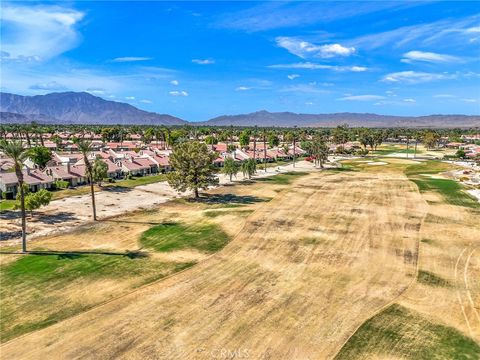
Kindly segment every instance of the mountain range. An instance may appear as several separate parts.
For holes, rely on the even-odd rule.
[[[0,97],[0,117],[1,123],[29,123],[33,121],[40,123],[63,124],[91,124],[154,125],[179,125],[246,126],[291,127],[295,126],[304,127],[332,127],[342,124],[347,124],[353,127],[414,127],[459,128],[480,127],[480,115],[432,115],[415,117],[383,115],[364,113],[303,114],[288,112],[270,112],[263,110],[248,114],[232,115],[225,115],[201,122],[190,122],[170,115],[144,111],[129,104],[115,101],[109,101],[85,92],[64,92],[33,96],[24,96],[1,92]]]

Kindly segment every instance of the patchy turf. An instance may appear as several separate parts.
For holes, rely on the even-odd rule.
[[[188,224],[171,222],[173,223],[164,223],[153,227],[146,231],[141,235],[140,242],[143,246],[162,252],[166,252],[183,249],[192,248],[204,252],[211,253],[219,250],[225,246],[229,240],[229,236],[216,224],[206,223]]]
[[[215,218],[220,216],[233,215],[247,216],[253,212],[255,210],[249,209],[245,209],[241,210],[209,210],[204,212],[204,216],[211,218]]]
[[[14,200],[1,200],[0,203],[0,211],[12,210],[15,206],[16,201]]]
[[[409,359],[423,360],[438,359],[478,359],[480,355],[480,345],[454,328],[432,322],[415,312],[397,304],[393,304],[389,307],[363,324],[344,346],[335,359],[363,359],[394,356]]]
[[[420,192],[432,191],[440,193],[447,203],[455,205],[473,208],[480,208],[480,203],[474,197],[463,191],[463,186],[454,180],[429,178],[425,177],[419,177],[410,179],[418,186]]]
[[[419,270],[417,278],[417,281],[420,283],[431,286],[435,286],[446,287],[451,286],[450,282],[444,279],[438,275],[434,273],[424,270]]]
[[[145,257],[138,257],[128,253],[121,255],[87,254],[74,253],[54,254],[47,254],[25,255],[0,267],[0,276],[2,283],[0,289],[0,304],[2,316],[0,316],[0,341],[4,341],[31,331],[43,328],[83,311],[109,298],[98,295],[104,291],[103,287],[108,289],[112,282],[120,282],[134,279],[126,289],[132,289],[193,265],[195,263],[166,263]],[[71,297],[74,291],[80,291],[85,294],[76,298]],[[123,292],[113,291],[112,294],[119,295]]]
[[[272,184],[281,185],[287,185],[291,184],[294,180],[300,177],[309,174],[306,172],[285,172],[287,173],[279,174],[274,176],[256,179],[256,181],[263,182],[267,182]]]

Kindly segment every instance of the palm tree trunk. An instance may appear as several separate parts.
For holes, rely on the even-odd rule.
[[[21,184],[19,181],[20,191],[21,211],[22,223],[21,228],[22,226],[22,252],[25,253],[27,252],[26,235],[26,219],[25,200],[24,195],[23,180]]]
[[[94,185],[93,180],[90,176],[90,182],[91,196],[92,202],[93,216],[93,220],[96,221],[97,221],[96,210],[95,198]]]
[[[265,133],[263,137],[264,154],[264,169],[266,173],[267,171],[267,159],[266,155],[267,157],[266,142],[266,138]]]

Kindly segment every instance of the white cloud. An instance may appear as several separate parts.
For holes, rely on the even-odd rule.
[[[135,62],[152,60],[154,58],[148,57],[135,57],[131,56],[133,57],[118,57],[110,61],[115,62],[121,63],[124,62]]]
[[[240,11],[236,11],[221,15],[217,21],[216,26],[223,28],[242,30],[250,32],[262,31],[281,28],[291,28],[299,26],[315,25],[320,26],[324,23],[344,19],[355,18],[356,16],[391,9],[407,8],[418,6],[419,2],[396,2],[386,1],[364,2],[356,2],[353,7],[350,2],[344,2],[340,1],[330,2],[321,1],[305,2],[298,1],[288,2],[269,1],[257,4]]]
[[[148,104],[152,104],[152,101],[147,99],[143,99],[139,101],[142,103]]]
[[[456,98],[457,96],[450,94],[437,94],[432,96],[435,98]]]
[[[471,98],[465,98],[461,99],[462,101],[470,103],[476,103],[480,100],[472,98]]]
[[[29,88],[33,90],[39,90],[56,91],[60,91],[65,90],[68,88],[66,86],[55,81],[49,81],[51,82],[44,83],[40,83],[32,85]]]
[[[235,88],[235,91],[246,91],[251,89],[251,87],[242,86],[238,86],[240,87]]]
[[[11,3],[2,5],[0,13],[0,19],[2,23],[2,60],[11,60],[40,61],[52,58],[76,46],[80,37],[74,26],[84,18],[84,13],[70,8],[55,6],[27,6]]]
[[[344,70],[347,70],[355,72],[363,72],[368,70],[368,68],[367,67],[359,66],[353,66],[349,67],[342,67],[346,69]]]
[[[177,80],[173,80],[169,82],[171,83],[169,84],[177,86],[179,85],[179,81]]]
[[[312,102],[304,102],[306,103],[304,104],[310,106],[315,104]]]
[[[86,92],[96,95],[104,95],[105,93],[105,89],[99,88],[88,88],[87,87]]]
[[[302,58],[316,57],[321,58],[330,58],[339,56],[343,57],[352,55],[355,51],[355,47],[345,47],[339,44],[316,45],[306,41],[301,40],[296,38],[288,37],[277,37],[276,42],[278,46],[284,48],[293,54]]]
[[[127,100],[135,100],[135,97],[133,96],[128,96],[124,98]]]
[[[388,74],[383,77],[382,81],[386,82],[401,83],[414,84],[433,81],[439,80],[452,79],[456,78],[456,75],[443,73],[431,73],[411,71],[405,71],[401,72],[397,72]]]
[[[184,91],[171,91],[168,93],[172,96],[176,96],[176,97],[180,96],[181,97],[185,97],[189,96],[188,92]]]
[[[401,61],[406,63],[410,63],[414,61],[432,62],[434,63],[457,62],[462,60],[455,56],[430,52],[416,51],[409,51],[402,56],[404,57]]]
[[[293,80],[301,76],[298,74],[290,74],[286,76],[288,77],[287,78],[291,80]]]
[[[416,100],[411,98],[407,98],[402,100],[405,102],[410,103],[416,103]]]
[[[285,87],[280,89],[279,91],[282,92],[307,93],[318,94],[323,94],[330,93],[330,91],[323,89],[319,89],[314,83],[310,83],[308,84],[301,84],[290,86]]]
[[[480,26],[477,26],[475,27],[468,28],[464,31],[467,33],[480,33]]]
[[[359,95],[353,96],[346,96],[339,99],[339,100],[356,101],[372,101],[385,99],[385,97],[384,96],[376,95]]]
[[[197,64],[204,65],[214,64],[216,62],[212,59],[193,59],[192,62]]]
[[[268,66],[269,68],[278,69],[302,69],[317,70],[324,69],[336,71],[342,71],[363,72],[368,70],[368,67],[358,66],[340,66],[321,64],[314,63],[308,62],[303,63],[281,64],[277,64]]]
[[[425,47],[437,44],[448,44],[450,48],[455,47],[459,48],[464,47],[471,41],[476,39],[471,36],[478,36],[477,26],[471,27],[479,23],[479,15],[476,15],[462,18],[441,20],[429,23],[405,26],[384,32],[379,32],[358,37],[348,42],[348,45],[368,50],[390,47],[401,48],[411,44],[420,45]]]

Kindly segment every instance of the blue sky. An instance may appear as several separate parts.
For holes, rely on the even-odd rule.
[[[106,99],[127,102],[145,110],[166,113],[193,121],[204,120],[223,114],[236,114],[262,110],[306,113],[363,112],[398,115],[453,114],[480,114],[480,2],[358,2],[243,2],[133,2],[93,1],[75,2],[1,2],[1,90],[20,94],[34,95],[57,91],[86,91]]]

